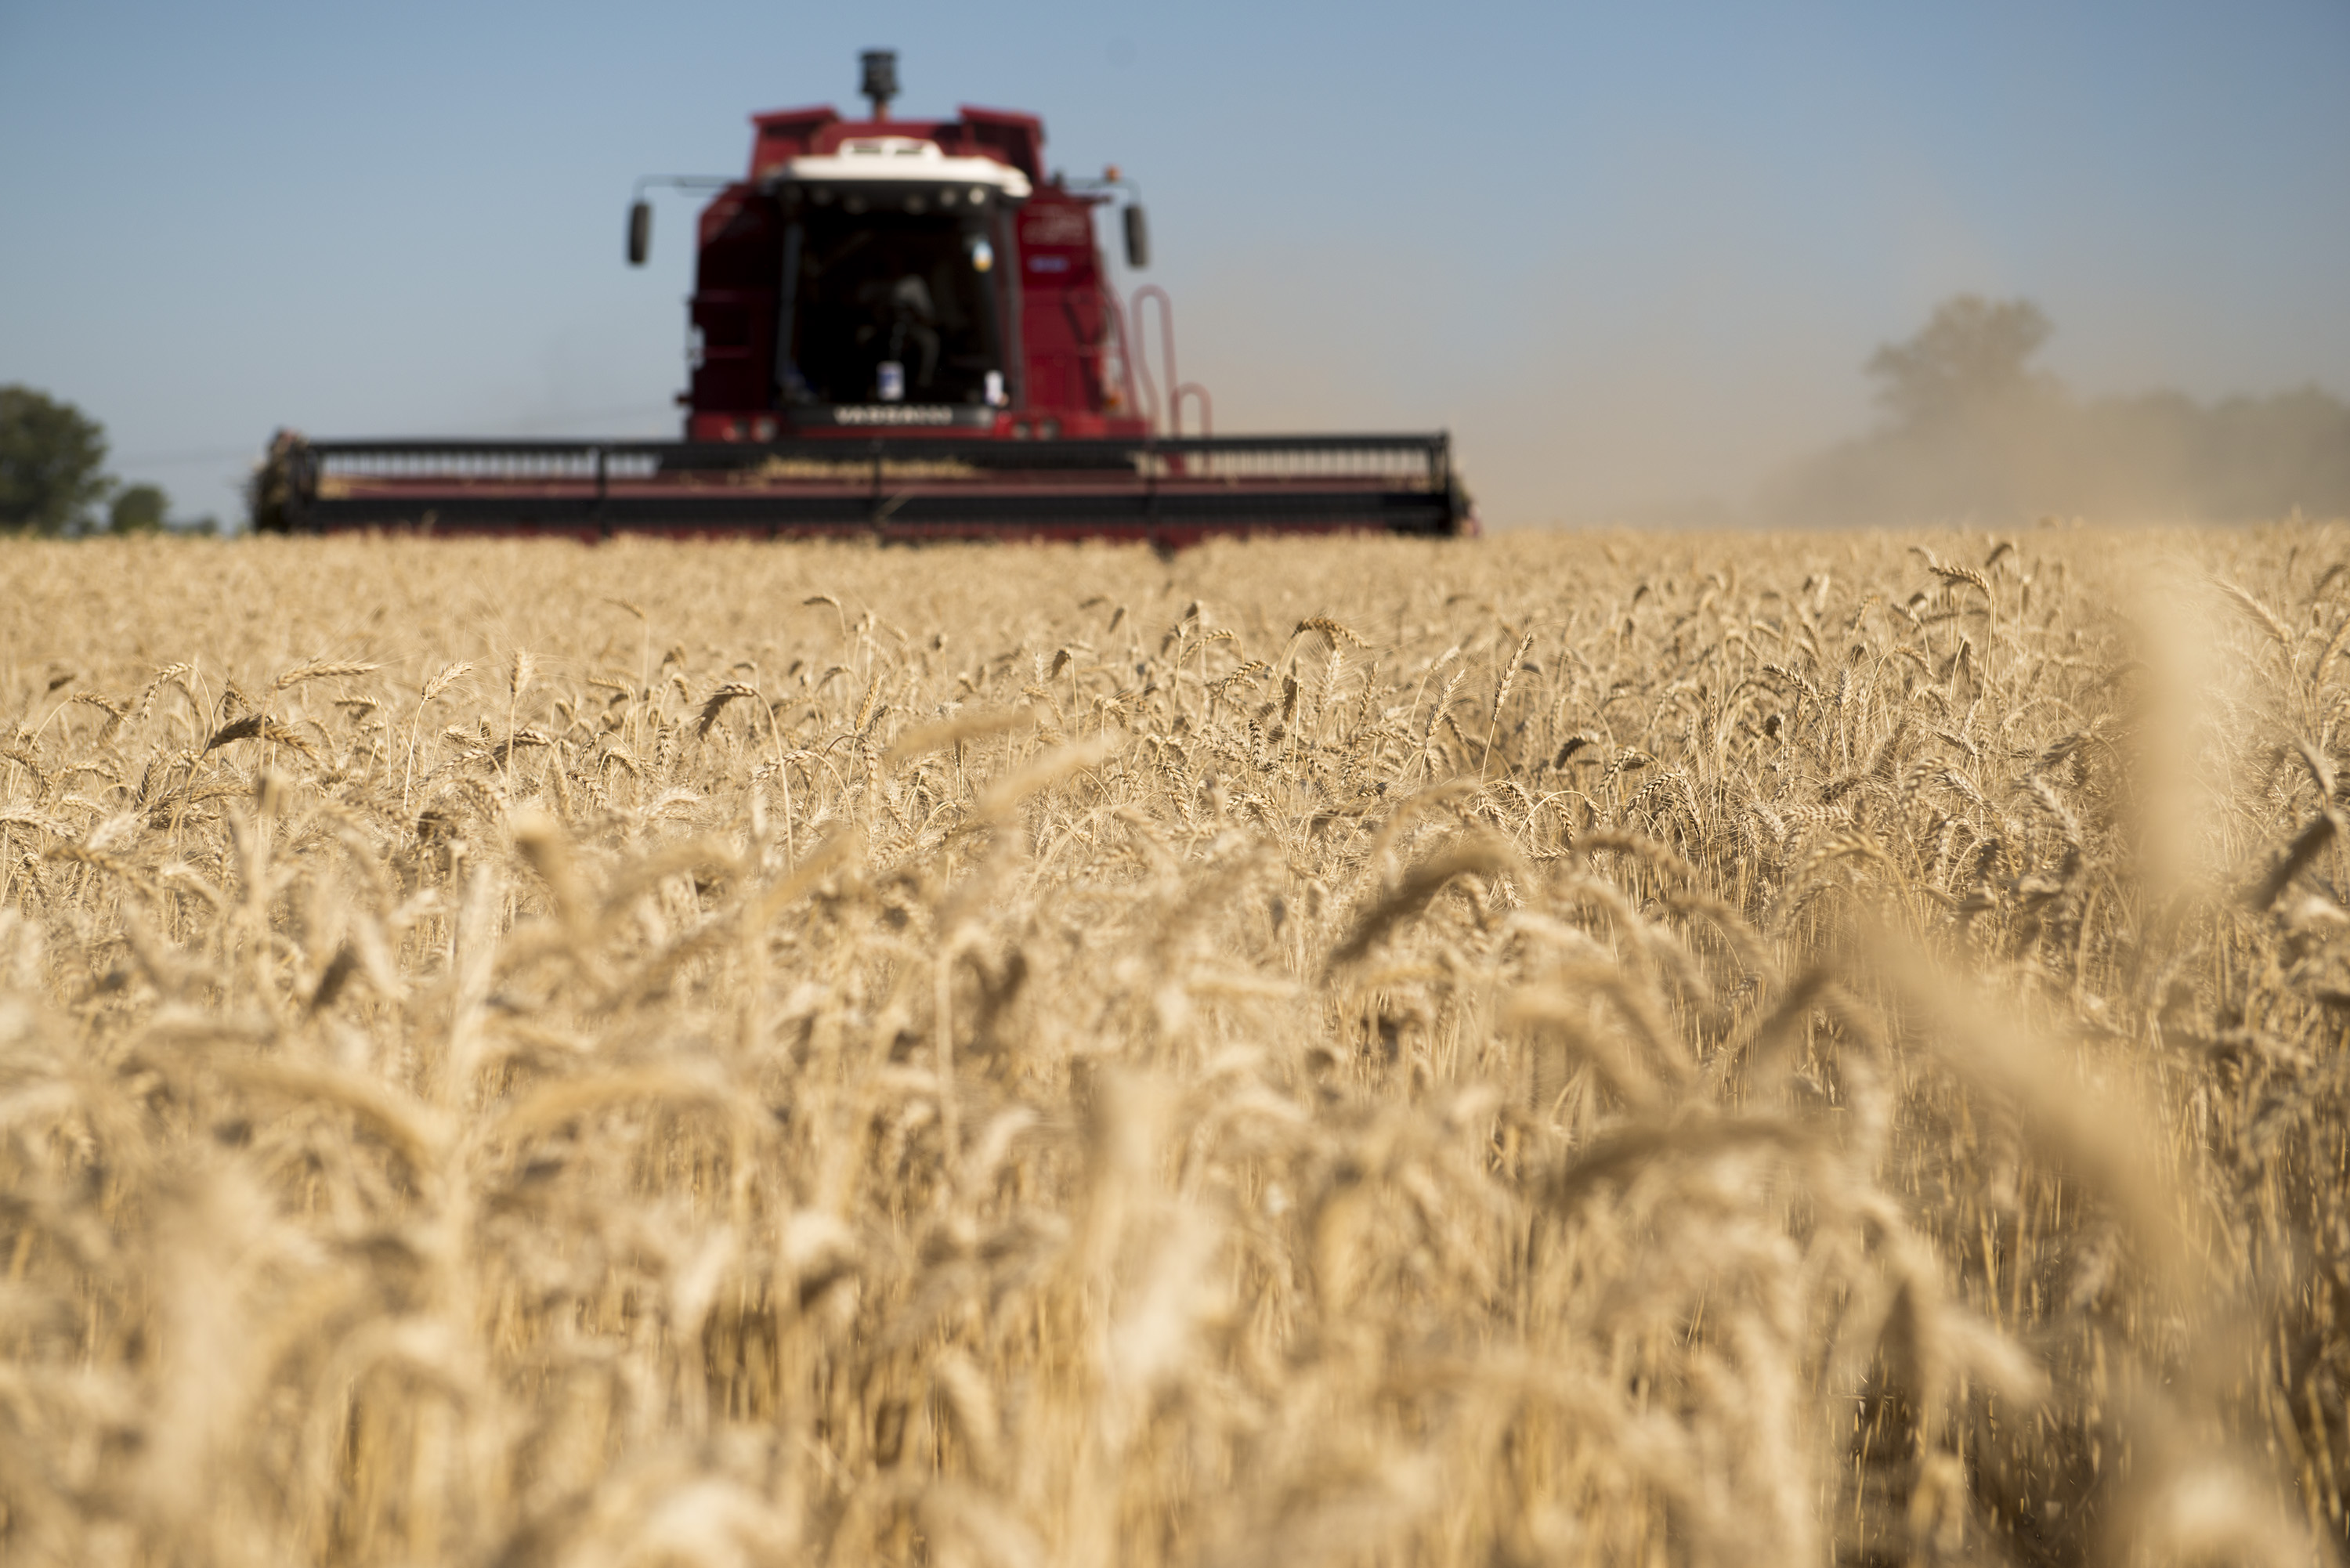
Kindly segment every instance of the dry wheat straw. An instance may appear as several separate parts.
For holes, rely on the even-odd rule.
[[[2350,726],[2337,527],[2109,541],[2077,534],[1218,545],[1162,563],[1145,552],[246,541],[221,594],[214,545],[31,545],[1,561],[0,753],[0,1558],[12,1563],[1014,1565],[2324,1563],[2343,1541],[2350,1469],[2349,895],[2335,801]],[[394,695],[415,649],[512,647],[502,698],[458,660]],[[1478,648],[1501,658],[1482,735],[1455,714]]]

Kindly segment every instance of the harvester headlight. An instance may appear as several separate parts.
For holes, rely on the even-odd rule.
[[[974,270],[981,273],[991,271],[994,262],[994,255],[992,245],[985,237],[973,238],[970,247],[971,263]]]

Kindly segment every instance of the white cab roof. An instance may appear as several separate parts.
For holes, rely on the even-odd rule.
[[[1012,197],[1025,197],[1032,192],[1029,181],[1020,171],[988,158],[947,156],[934,141],[910,137],[879,136],[849,139],[834,154],[793,158],[786,165],[789,179],[795,181],[879,182],[895,181],[976,184],[991,186]]]

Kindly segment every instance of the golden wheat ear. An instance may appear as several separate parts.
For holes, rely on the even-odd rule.
[[[1910,533],[1233,541],[1164,561],[1144,549],[370,537],[252,539],[212,562],[130,541],[11,542],[0,568],[0,1562],[348,1564],[1286,1568],[2328,1561],[2350,1501],[2350,867],[2340,831],[2350,617],[2339,525],[2163,535]]]
[[[1449,883],[1462,876],[1500,877],[1523,868],[1513,848],[1502,840],[1480,837],[1459,842],[1415,865],[1395,887],[1360,910],[1350,931],[1332,949],[1326,961],[1326,972],[1355,962],[1400,922],[1425,908]]]

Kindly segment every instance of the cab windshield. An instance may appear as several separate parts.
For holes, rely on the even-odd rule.
[[[1003,359],[995,302],[997,275],[987,209],[957,189],[910,183],[899,187],[811,188],[801,192],[786,233],[783,295],[785,327],[780,380],[786,401],[815,404],[982,403],[1003,400]]]

